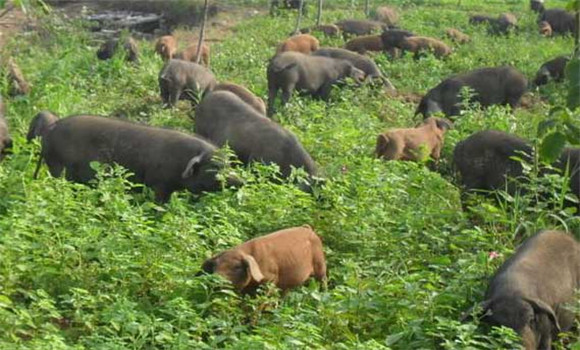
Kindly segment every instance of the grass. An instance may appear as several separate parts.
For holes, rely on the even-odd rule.
[[[153,53],[153,43],[140,41],[141,63],[134,67],[117,58],[105,63],[95,59],[96,44],[79,23],[69,23],[52,16],[41,18],[38,31],[18,35],[3,51],[13,56],[33,86],[32,94],[7,101],[7,117],[15,143],[14,152],[0,167],[0,348],[13,349],[399,349],[479,349],[518,348],[518,338],[511,330],[458,321],[463,312],[481,300],[489,278],[524,238],[545,227],[578,230],[579,222],[561,209],[536,210],[520,198],[510,198],[501,205],[477,198],[470,214],[462,212],[458,189],[449,167],[453,145],[477,130],[494,128],[535,140],[538,123],[545,119],[552,107],[565,102],[566,86],[552,84],[532,93],[533,106],[512,111],[503,107],[467,111],[447,135],[440,174],[421,164],[379,161],[372,157],[376,135],[388,128],[415,125],[414,105],[369,88],[335,90],[329,104],[297,97],[275,117],[281,124],[295,132],[317,163],[326,181],[312,197],[289,184],[273,184],[266,180],[267,167],[258,167],[257,172],[238,170],[249,183],[241,189],[193,197],[187,193],[176,193],[169,205],[154,205],[150,191],[134,194],[122,168],[103,172],[93,188],[50,177],[44,166],[38,180],[31,179],[40,145],[24,142],[29,121],[39,110],[48,109],[62,116],[83,113],[117,116],[153,125],[192,131],[191,115],[186,103],[174,110],[162,109],[156,79],[162,63]],[[443,62],[430,57],[415,61],[409,56],[393,61],[380,54],[373,57],[402,94],[422,94],[448,75],[484,66],[513,64],[531,79],[544,60],[572,51],[572,38],[543,38],[538,34],[526,1],[492,2],[468,1],[408,1],[395,1],[401,15],[401,27],[440,38],[447,27],[455,27],[472,36],[472,43],[455,48],[454,54]],[[286,227],[310,223],[323,238],[329,267],[330,290],[320,293],[315,283],[299,288],[280,300],[274,287],[255,299],[243,299],[232,291],[230,285],[216,276],[194,277],[205,258],[248,239]],[[276,44],[294,28],[294,13],[285,11],[278,17],[259,15],[240,22],[230,36],[212,46],[212,69],[219,79],[244,84],[263,98],[267,95],[266,66]],[[469,13],[498,13],[506,11],[517,13],[522,31],[509,37],[489,37],[483,29],[466,25]],[[323,18],[324,23],[347,17],[362,17],[362,2],[333,1]],[[578,335],[568,334],[555,346],[559,349],[579,347]],[[323,46],[340,46],[343,40],[321,38]],[[312,8],[303,25],[314,22],[315,12]],[[500,253],[500,258],[489,258],[490,251]]]

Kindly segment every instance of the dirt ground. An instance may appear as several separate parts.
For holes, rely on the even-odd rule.
[[[5,8],[0,11],[0,50],[2,49],[9,38],[16,33],[24,29],[29,22],[26,15],[22,11],[20,7],[14,6],[12,2],[7,2]]]

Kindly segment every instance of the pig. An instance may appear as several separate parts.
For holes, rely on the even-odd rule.
[[[460,92],[463,87],[469,87],[475,91],[475,96],[472,97],[472,101],[479,102],[483,108],[496,104],[509,105],[513,108],[517,107],[521,97],[527,89],[527,80],[523,74],[511,66],[502,66],[498,67],[482,68],[450,77],[446,79],[428,92],[421,100],[414,115],[421,114],[426,118],[437,112],[442,112],[448,117],[459,115],[462,109],[461,104]]]
[[[518,28],[517,22],[517,18],[513,14],[509,13],[503,13],[498,16],[491,24],[491,32],[495,34],[507,34],[513,30]]]
[[[452,123],[446,119],[436,118],[429,118],[424,120],[423,124],[415,128],[401,129],[392,129],[378,136],[377,139],[375,152],[377,157],[387,160],[402,160],[419,161],[423,159],[423,153],[430,155],[433,160],[438,161],[440,157],[440,153],[443,146],[445,132],[452,127]]]
[[[29,126],[28,132],[26,138],[29,143],[34,139],[38,137],[42,137],[54,127],[55,123],[59,120],[58,116],[49,111],[41,111],[33,118]]]
[[[311,176],[315,176],[317,172],[315,163],[294,134],[259,113],[233,93],[226,91],[216,91],[209,94],[199,105],[196,110],[195,121],[195,132],[221,147],[227,143],[243,164],[248,164],[253,161],[258,161],[277,164],[283,177],[287,178],[291,173],[291,168],[302,168]]]
[[[528,142],[516,136],[498,130],[483,130],[474,134],[456,144],[453,154],[453,163],[460,176],[462,185],[465,192],[482,191],[491,191],[505,189],[507,183],[508,193],[516,193],[516,183],[510,180],[520,178],[523,173],[523,168],[521,163],[511,157],[516,157],[528,162],[532,162],[533,150]]]
[[[408,51],[413,52],[416,59],[420,57],[422,53],[427,52],[431,52],[438,58],[442,58],[450,55],[452,52],[451,48],[441,41],[430,37],[410,36],[402,39],[398,47],[399,48],[404,51]]]
[[[553,34],[552,28],[549,23],[545,21],[542,21],[538,23],[539,33],[543,36],[547,37],[551,37]]]
[[[5,118],[5,108],[2,97],[0,95],[0,161],[4,159],[6,155],[10,153],[13,145],[13,142],[9,132],[8,124]]]
[[[319,48],[319,41],[314,37],[308,34],[298,34],[300,35],[295,35],[287,39],[283,42],[278,45],[276,52],[278,54],[284,52],[291,51],[296,52],[300,52],[304,54],[309,54],[315,51]]]
[[[381,72],[376,64],[371,58],[340,48],[321,48],[312,54],[314,56],[330,57],[336,59],[343,59],[348,61],[353,64],[354,67],[361,70],[364,74],[365,81],[380,80],[387,89],[395,90],[394,86]]]
[[[398,29],[385,30],[381,35],[381,38],[383,45],[384,50],[390,53],[392,57],[396,57],[395,52],[401,45],[402,40],[407,37],[415,36],[414,33],[406,30]]]
[[[217,255],[205,261],[202,266],[202,270],[206,273],[216,273],[228,279],[238,291],[244,294],[254,294],[259,285],[269,282],[273,283],[285,293],[289,290],[304,284],[311,276],[325,285],[327,280],[326,271],[326,263],[321,239],[309,225],[298,227],[287,228],[270,234],[253,239]]]
[[[187,48],[180,52],[176,53],[174,57],[175,59],[187,61],[196,63],[198,52],[197,54],[198,45],[197,43],[187,47]],[[204,42],[201,47],[201,55],[200,64],[206,67],[210,68],[210,46]]]
[[[454,28],[447,28],[445,31],[446,36],[451,40],[459,44],[464,44],[469,42],[470,41],[470,37],[469,36]]]
[[[387,6],[381,6],[376,9],[374,16],[373,16],[375,20],[383,23],[389,26],[394,26],[397,24],[399,17],[395,9],[391,7]]]
[[[350,19],[342,20],[334,23],[339,27],[345,38],[350,35],[360,36],[361,35],[368,35],[373,34],[389,27],[385,24],[377,21],[364,20]]]
[[[336,37],[340,34],[340,30],[337,25],[332,24],[326,25],[318,25],[304,28],[300,29],[300,33],[303,34],[309,34],[313,32],[322,32],[325,36],[332,37]]]
[[[539,86],[547,84],[550,80],[554,80],[556,82],[560,82],[564,80],[565,74],[565,69],[570,57],[562,55],[555,58],[544,63],[540,68],[537,73],[533,82],[534,86]]]
[[[266,116],[266,105],[262,99],[254,95],[251,91],[244,87],[240,85],[232,83],[226,82],[224,83],[220,83],[216,85],[213,91],[221,91],[219,90],[229,91],[237,95],[241,99],[253,108],[259,113]]]
[[[67,180],[85,184],[95,177],[95,171],[90,167],[90,162],[96,161],[106,164],[116,163],[126,168],[134,174],[132,178],[135,182],[142,183],[153,189],[157,202],[166,203],[174,191],[186,189],[195,194],[205,191],[217,191],[222,187],[215,175],[223,165],[211,159],[216,150],[215,145],[196,136],[172,130],[147,126],[111,118],[89,115],[77,115],[61,119],[55,123],[51,130],[43,136],[41,153],[35,174],[36,179],[42,160],[45,161],[52,176],[59,177],[65,169]],[[228,185],[236,185],[236,179],[229,179]]]
[[[101,60],[106,60],[110,59],[114,56],[116,52],[121,49],[120,44],[120,39],[109,39],[100,46],[97,52],[97,57]],[[125,59],[130,62],[136,63],[139,59],[138,47],[134,39],[130,37],[128,37],[122,41],[122,48],[125,53]]]
[[[216,84],[216,80],[214,74],[207,68],[201,65],[188,61],[172,59],[166,62],[159,75],[159,84],[162,101],[169,106],[175,106],[179,99],[189,100],[194,104],[209,91],[213,90]]]
[[[364,54],[368,51],[372,51],[379,52],[384,50],[384,46],[381,39],[381,35],[369,35],[367,36],[362,36],[354,38],[350,40],[345,44],[344,48],[350,51],[356,52],[360,54]]]
[[[275,56],[269,63],[267,71],[269,95],[268,96],[268,115],[271,116],[274,112],[274,102],[279,89],[282,89],[282,106],[287,103],[295,89],[301,90],[307,92],[315,97],[327,100],[330,94],[332,85],[347,77],[351,77],[360,82],[364,79],[365,74],[348,61],[319,56],[311,56],[296,52],[285,52]]]
[[[574,322],[574,312],[563,307],[565,303],[574,302],[576,289],[580,288],[580,243],[570,234],[562,231],[544,230],[528,238],[498,270],[491,280],[485,295],[485,299],[480,305],[483,321],[495,326],[505,326],[513,329],[521,336],[525,350],[552,349],[551,343],[558,333],[571,329]]]
[[[25,95],[29,94],[30,90],[30,85],[29,85],[17,64],[16,64],[12,58],[8,59],[7,75],[9,83],[9,95],[15,97],[13,96]]]
[[[177,42],[175,38],[171,35],[167,35],[159,38],[155,46],[155,52],[165,61],[172,59],[176,53],[177,49]]]
[[[555,8],[553,9],[547,9],[542,12],[539,17],[538,22],[544,21],[549,23],[552,29],[553,34],[562,34],[560,35],[572,34],[576,31],[576,23],[574,14],[563,9]]]
[[[490,24],[494,22],[495,22],[496,19],[492,17],[485,15],[471,15],[469,19],[469,23],[472,24],[476,25],[483,24]]]

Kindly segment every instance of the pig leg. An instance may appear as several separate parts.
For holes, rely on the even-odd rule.
[[[288,103],[288,102],[290,99],[295,87],[295,84],[290,84],[288,85],[282,89],[282,106],[283,106]]]
[[[158,186],[154,188],[155,196],[155,201],[158,203],[163,204],[168,202],[171,196],[171,191],[162,186]]]
[[[314,254],[313,265],[314,272],[313,273],[313,277],[322,284],[320,289],[327,290],[327,269],[323,253],[324,252],[320,251]]]
[[[325,101],[329,101],[327,100],[329,99],[332,87],[332,83],[328,82],[327,82],[322,85],[322,87],[317,91],[318,92],[314,95]]]
[[[170,89],[169,96],[168,105],[172,107],[176,105],[182,93],[182,88],[180,87],[175,87],[172,89]]]

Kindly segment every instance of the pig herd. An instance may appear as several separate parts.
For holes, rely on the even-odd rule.
[[[440,39],[423,36],[396,27],[399,16],[392,7],[379,7],[374,20],[349,19],[302,29],[277,46],[267,66],[268,99],[266,103],[244,86],[230,82],[218,82],[210,67],[210,46],[191,45],[180,51],[175,37],[168,35],[158,39],[154,49],[164,62],[158,77],[161,102],[171,108],[181,100],[188,100],[195,108],[195,135],[94,115],[78,115],[61,118],[46,110],[33,117],[27,136],[28,141],[40,137],[42,146],[35,174],[36,178],[44,161],[53,177],[64,175],[70,181],[88,183],[96,175],[89,162],[118,163],[131,171],[133,180],[152,188],[157,202],[167,202],[174,191],[187,190],[195,194],[243,185],[240,180],[231,176],[222,181],[216,176],[225,165],[214,156],[219,148],[227,145],[243,164],[260,162],[278,165],[282,176],[289,177],[293,168],[301,168],[308,174],[305,182],[296,185],[310,192],[318,174],[315,162],[296,136],[271,118],[276,114],[276,101],[281,91],[281,109],[288,103],[296,91],[327,101],[337,86],[370,84],[375,88],[395,90],[395,86],[366,53],[383,52],[395,59],[408,51],[417,59],[428,54],[444,59],[454,51]],[[573,326],[575,316],[562,305],[574,298],[575,289],[580,288],[580,243],[569,233],[545,230],[527,239],[491,280],[485,299],[477,309],[488,323],[511,327],[521,335],[526,349],[549,349],[556,334]],[[462,90],[467,87],[474,91],[470,99],[484,108],[493,105],[508,105],[514,109],[529,87],[562,80],[568,57],[562,56],[544,63],[530,85],[525,76],[512,66],[484,67],[449,77],[424,94],[414,112],[425,119],[416,127],[386,130],[377,136],[375,156],[385,160],[421,161],[426,159],[439,160],[445,135],[462,112]],[[321,239],[309,225],[281,230],[249,241],[206,260],[200,273],[217,273],[228,279],[241,293],[254,293],[261,283],[272,282],[285,292],[313,277],[326,285],[326,265]],[[518,180],[523,174],[523,164],[513,157],[531,160],[535,149],[528,141],[500,131],[482,130],[459,142],[453,151],[453,161],[464,194],[505,189],[514,194],[520,188]],[[544,9],[543,1],[533,0],[530,8],[538,13],[539,30],[544,36],[570,32],[574,26],[565,10]],[[568,175],[570,191],[580,197],[580,148],[567,147],[552,167]],[[98,59],[108,59],[120,52],[131,62],[139,62],[138,46],[132,38],[107,40],[97,51]],[[502,14],[497,17],[474,15],[468,20],[472,25],[487,24],[493,36],[520,30],[513,14]],[[12,144],[4,114],[4,105],[0,99],[0,155],[6,155]],[[16,94],[28,94],[29,87],[17,66],[9,62],[9,76]],[[321,47],[315,34],[345,37],[345,48]],[[447,28],[444,35],[457,44],[469,43],[470,37],[454,28]],[[580,209],[578,202],[570,201],[569,205]]]

